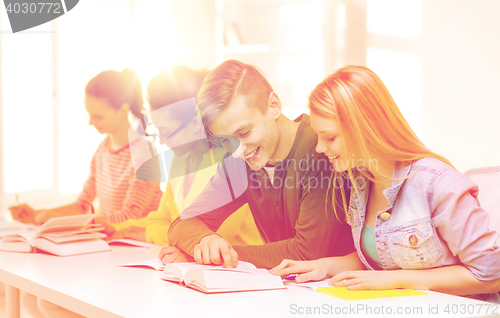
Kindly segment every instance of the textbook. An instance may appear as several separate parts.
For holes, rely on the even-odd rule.
[[[60,256],[65,256],[112,250],[106,242],[102,240],[106,235],[100,232],[103,228],[98,224],[90,224],[96,215],[91,214],[57,217],[51,219],[41,226],[36,231],[29,233],[23,233],[4,236],[0,246],[0,250],[7,251],[31,253],[39,250]]]
[[[178,283],[182,286],[188,287],[206,293],[218,293],[231,292],[252,291],[278,289],[286,289],[280,276],[270,275],[266,269],[258,269],[252,264],[247,262],[239,261],[237,268],[224,268],[221,264],[220,266],[210,265],[204,265],[193,263],[173,263],[165,265],[160,279],[172,282]]]

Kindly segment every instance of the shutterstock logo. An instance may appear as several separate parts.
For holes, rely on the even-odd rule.
[[[57,18],[63,15],[72,9],[78,4],[79,0],[4,0],[4,2],[13,33],[23,31],[45,23]]]

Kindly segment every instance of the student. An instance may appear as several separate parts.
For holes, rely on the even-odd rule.
[[[308,262],[285,260],[270,272],[277,275],[304,273],[296,276],[296,281],[319,280],[327,276],[334,276],[329,283],[335,286],[346,286],[350,289],[380,289],[407,288],[431,290],[458,295],[473,295],[479,299],[497,300],[500,287],[500,250],[497,245],[499,234],[488,229],[489,214],[479,206],[477,199],[478,188],[473,182],[453,168],[449,161],[426,148],[406,122],[387,89],[377,75],[365,67],[357,66],[347,66],[328,77],[313,90],[310,97],[311,125],[318,135],[317,152],[327,155],[335,170],[336,175],[348,175],[352,185],[350,196],[343,194],[343,188],[334,188],[333,193],[343,196],[344,211],[336,209],[335,213],[346,218],[351,227],[356,251],[344,257],[325,258]]]
[[[235,267],[238,260],[249,261],[259,267],[270,268],[277,265],[285,258],[305,260],[334,255],[343,255],[353,250],[351,237],[348,233],[348,228],[327,212],[325,201],[330,175],[325,156],[315,153],[316,136],[310,127],[308,115],[303,115],[292,122],[281,113],[281,104],[279,98],[261,72],[254,66],[234,60],[227,60],[207,75],[197,96],[198,108],[207,134],[215,142],[223,143],[234,155],[243,157],[247,165],[239,158],[227,157],[225,165],[219,164],[217,174],[189,207],[171,225],[169,231],[169,242],[190,255],[199,263],[210,264],[223,264],[227,267]],[[253,216],[266,244],[258,246],[234,246],[215,233],[223,221],[245,203],[249,204]],[[237,190],[232,193],[234,200],[213,203],[223,197],[228,186]],[[239,163],[243,164],[243,172],[234,170]],[[211,211],[202,211],[208,206],[215,206]],[[241,144],[237,150],[234,140]],[[241,178],[230,178],[240,173]],[[159,256],[168,256],[168,252]]]
[[[108,223],[118,223],[133,218],[143,217],[150,211],[156,210],[162,195],[159,184],[139,180],[135,176],[129,143],[132,145],[141,140],[138,134],[135,139],[129,140],[129,112],[137,118],[141,118],[144,111],[143,107],[142,88],[137,75],[131,69],[125,69],[120,72],[109,70],[103,71],[89,81],[85,89],[85,106],[90,118],[89,124],[93,126],[102,134],[106,134],[106,138],[99,145],[92,159],[90,175],[84,186],[83,190],[75,203],[52,209],[36,211],[26,204],[10,208],[13,218],[22,222],[29,223],[42,224],[53,217],[86,213],[93,209],[92,204],[95,198],[99,198],[101,216],[96,217],[96,223],[104,224],[108,235],[113,233],[114,229]],[[33,317],[80,317],[79,315],[28,293],[22,292],[22,302]]]
[[[220,161],[225,152],[224,148],[211,145],[206,138],[202,138],[202,128],[196,107],[195,97],[208,71],[202,70],[193,70],[184,66],[173,66],[167,71],[160,71],[149,83],[147,89],[150,107],[150,117],[157,131],[155,133],[159,138],[159,142],[168,146],[175,154],[170,168],[171,174],[166,190],[162,198],[159,209],[148,214],[146,218],[135,220],[131,220],[115,225],[118,231],[114,234],[112,238],[130,238],[168,246],[168,239],[167,234],[169,225],[193,200],[201,191],[216,171],[216,162]],[[249,244],[260,245],[262,241],[248,206],[244,205],[229,219],[225,221],[217,233],[234,244]],[[173,251],[175,247],[166,247],[164,251]],[[171,153],[163,153],[167,157]],[[179,261],[187,258],[178,258]]]
[[[36,211],[26,204],[9,208],[14,219],[27,223],[42,224],[53,217],[88,213],[95,198],[99,197],[100,213],[104,216],[98,219],[99,223],[118,223],[133,218],[144,217],[148,212],[157,209],[162,194],[158,183],[145,182],[136,178],[131,159],[129,143],[139,142],[141,136],[137,135],[135,140],[129,140],[129,113],[138,118],[142,117],[144,111],[141,85],[136,73],[129,69],[125,69],[121,72],[107,70],[100,73],[88,82],[85,91],[85,107],[90,117],[89,124],[93,126],[102,134],[106,134],[106,138],[99,145],[92,159],[90,175],[84,186],[84,188],[76,202],[56,208]]]

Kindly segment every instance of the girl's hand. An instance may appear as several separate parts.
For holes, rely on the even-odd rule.
[[[277,266],[269,271],[273,275],[285,277],[291,274],[297,274],[295,278],[295,282],[304,282],[313,280],[314,281],[320,280],[326,277],[328,273],[328,269],[329,265],[327,259],[322,259],[310,261],[296,261],[285,259]]]
[[[34,218],[34,224],[37,225],[42,225],[46,222],[52,218],[56,217],[60,217],[61,215],[54,211],[49,209],[50,210],[41,210],[37,212]]]
[[[107,235],[108,238],[112,237],[112,236],[116,231],[115,227],[111,224],[110,224],[108,220],[108,216],[103,214],[97,214],[94,218],[94,223],[102,225],[104,228],[104,230],[102,230],[103,233]]]
[[[26,204],[21,204],[21,205],[9,207],[13,219],[23,223],[34,223],[35,221],[35,217],[37,213],[33,208]]]
[[[399,279],[398,271],[385,271],[364,270],[360,271],[345,271],[336,275],[330,280],[329,284],[338,287],[347,287],[351,290],[362,290],[366,289],[379,290],[401,288],[403,287]]]
[[[134,240],[146,242],[145,228],[141,227],[132,226],[127,228],[117,231],[113,234],[112,239],[132,239]]]

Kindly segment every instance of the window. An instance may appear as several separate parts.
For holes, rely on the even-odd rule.
[[[169,1],[127,0],[91,0],[79,2],[78,7],[57,19],[32,29],[16,34],[5,32],[0,33],[0,64],[3,149],[2,153],[3,167],[2,211],[15,202],[15,194],[19,194],[20,201],[29,203],[35,207],[48,207],[70,202],[76,198],[88,176],[92,156],[103,136],[88,124],[89,119],[84,107],[84,88],[89,80],[103,70],[112,69],[120,71],[126,67],[134,69],[140,77],[144,91],[150,78],[161,68],[172,65],[170,35]],[[3,4],[0,9],[1,31],[11,30]]]

